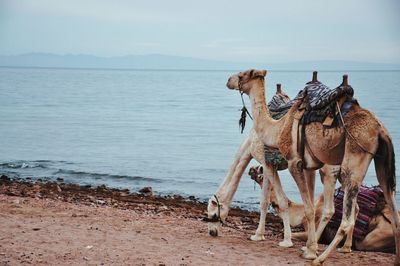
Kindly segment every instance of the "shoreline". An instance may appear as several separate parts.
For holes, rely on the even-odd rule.
[[[41,179],[31,180],[27,180],[20,178],[11,178],[5,175],[0,175],[0,194],[4,194],[9,196],[32,197],[41,199],[46,198],[54,199],[74,203],[78,203],[88,205],[96,204],[125,209],[131,209],[143,205],[147,205],[154,206],[157,212],[160,207],[166,207],[176,210],[187,212],[189,218],[199,219],[205,217],[207,210],[207,202],[199,200],[194,196],[184,197],[178,194],[164,195],[152,194],[152,187],[145,187],[137,192],[130,192],[129,189],[114,188],[103,185],[98,186],[82,185],[71,183],[64,183],[62,178],[58,182]],[[257,225],[259,216],[258,212],[248,210],[235,206],[230,208],[228,223],[235,224],[235,218],[240,218],[245,220],[249,223]],[[269,213],[267,218],[279,224],[280,218]]]
[[[104,186],[93,187],[51,182],[28,182],[20,180],[13,180],[1,175],[0,180],[0,254],[0,265],[83,265],[230,265],[284,265],[291,264],[308,266],[309,262],[299,257],[300,247],[305,244],[300,241],[294,241],[295,247],[287,249],[276,246],[282,237],[282,226],[280,218],[271,214],[267,216],[266,241],[254,242],[247,239],[257,228],[259,213],[232,207],[227,220],[227,226],[222,227],[222,235],[215,238],[208,236],[207,225],[202,219],[206,212],[206,203],[200,202],[194,198],[185,198],[178,195],[164,196],[156,196],[132,193],[126,190],[108,188]],[[394,254],[374,252],[362,252],[356,251],[350,254],[333,253],[326,261],[325,265],[350,265],[393,264]],[[324,245],[319,245],[322,250]]]

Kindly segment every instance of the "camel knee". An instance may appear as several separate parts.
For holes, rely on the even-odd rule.
[[[304,212],[305,214],[305,216],[308,222],[313,221],[314,221],[315,214],[314,209],[315,208],[310,207],[309,208],[305,208]]]
[[[354,227],[354,222],[351,222],[342,220],[342,221],[338,230],[338,234],[342,235],[343,236],[347,234],[348,234],[352,227]]]
[[[293,159],[289,161],[288,166],[288,167],[290,171],[299,172],[303,171],[303,161],[299,158],[295,158],[297,159]]]
[[[279,204],[279,209],[286,211],[287,211],[289,207],[288,202],[288,198],[285,196],[280,196],[277,198],[278,206]]]
[[[334,213],[334,207],[327,209],[324,210],[322,220],[325,222],[331,221],[330,220]]]
[[[262,199],[264,200],[261,200],[260,204],[260,208],[261,210],[265,210],[265,212],[268,208],[268,204],[269,205],[267,200],[266,199]]]

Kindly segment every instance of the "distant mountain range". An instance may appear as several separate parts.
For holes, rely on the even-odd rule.
[[[310,61],[286,63],[268,63],[236,62],[220,61],[186,57],[164,55],[160,54],[140,55],[131,55],[116,57],[101,57],[83,54],[73,55],[69,54],[65,55],[61,55],[45,53],[30,53],[26,54],[7,56],[0,56],[0,67],[31,67],[54,68],[89,68],[112,69],[153,69],[172,70],[176,69],[183,70],[242,70],[252,68],[259,68],[271,70],[280,70],[295,71],[308,70],[331,71],[338,70],[342,71],[361,70],[400,70],[400,64],[388,64],[363,62],[326,60],[322,61]]]

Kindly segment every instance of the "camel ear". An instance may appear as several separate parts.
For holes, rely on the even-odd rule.
[[[261,77],[265,77],[267,73],[267,71],[265,70],[253,70],[255,69],[251,70],[250,74],[251,78]]]
[[[263,166],[260,166],[259,169],[260,174],[263,174]]]

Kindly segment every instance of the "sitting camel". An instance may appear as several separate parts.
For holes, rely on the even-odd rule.
[[[301,124],[302,112],[301,107],[307,97],[298,99],[290,109],[287,115],[278,120],[271,119],[265,100],[265,82],[266,70],[249,70],[230,77],[227,83],[228,89],[237,90],[250,96],[255,131],[264,144],[270,147],[278,148],[288,162],[288,168],[298,187],[303,201],[307,223],[307,241],[303,256],[307,259],[313,259],[313,265],[321,265],[330,253],[341,241],[345,235],[351,235],[354,227],[356,214],[356,202],[358,191],[370,163],[374,159],[376,174],[393,219],[392,226],[396,242],[396,256],[395,263],[400,265],[400,222],[394,197],[396,184],[394,148],[388,132],[376,116],[356,103],[352,104],[345,117],[342,116],[339,104],[335,102],[341,121],[340,126],[331,128],[325,126],[320,122],[312,122],[306,125]],[[343,215],[340,226],[333,240],[324,252],[317,258],[317,239],[315,231],[314,194],[315,171],[325,165],[340,165],[340,177],[344,186]],[[328,196],[324,193],[324,210],[327,204],[333,204],[333,191]],[[321,221],[316,232],[321,235],[326,223]],[[315,77],[308,85],[321,85]],[[299,132],[304,132],[304,138],[300,142]],[[343,81],[342,86],[347,86],[347,75]],[[299,146],[306,147],[299,153]],[[326,172],[327,176],[335,175],[334,173]],[[324,182],[324,189],[328,186]],[[341,250],[347,252],[351,250]]]
[[[356,250],[363,251],[388,252],[395,252],[395,240],[391,224],[389,217],[390,213],[389,207],[386,203],[380,211],[370,218],[366,235],[362,240],[355,239],[353,245]],[[290,225],[294,227],[302,225],[305,229],[307,225],[304,212],[304,205],[292,201],[288,198],[289,212],[289,217]],[[261,186],[263,181],[263,168],[261,165],[257,167],[250,167],[249,174],[253,180]],[[323,209],[324,195],[322,194],[314,201],[315,211],[315,218],[316,224],[318,224],[322,215]],[[321,239],[326,243],[330,243],[333,239],[337,229],[327,226],[322,234]],[[271,205],[280,217],[280,207],[273,189],[271,187],[270,200]],[[293,238],[305,241],[307,240],[307,232],[299,232],[297,233],[292,233]]]
[[[282,217],[284,225],[284,240],[278,244],[283,247],[289,247],[293,246],[291,239],[291,231],[289,221],[287,198],[282,189],[277,170],[287,169],[287,165],[279,165],[274,167],[266,162],[264,145],[258,137],[253,127],[248,137],[244,140],[236,154],[235,159],[228,173],[216,192],[209,200],[208,205],[208,218],[204,219],[208,224],[208,231],[211,236],[218,236],[221,224],[227,217],[232,200],[244,171],[252,158],[256,159],[259,163],[263,165],[277,193],[277,200],[282,208]],[[257,241],[264,239],[265,227],[265,221],[269,204],[268,197],[263,196],[260,205],[260,221],[255,235],[251,236],[251,240]],[[278,84],[276,93],[273,100],[279,104],[289,103],[290,99],[282,90],[280,84]],[[269,190],[267,186],[271,182],[264,182],[262,190],[262,194]]]

